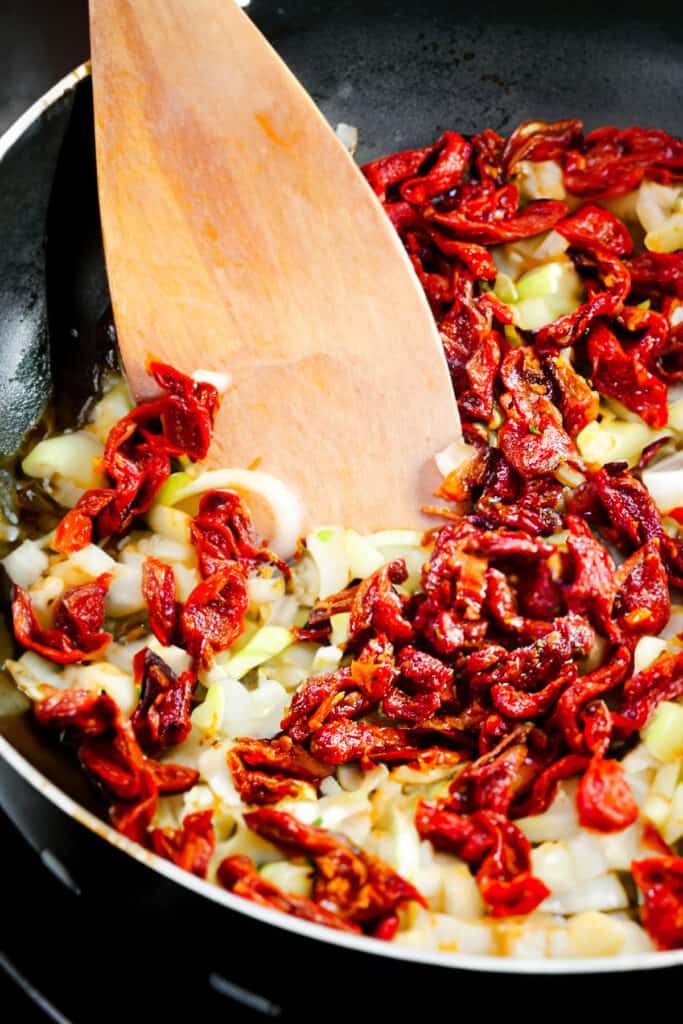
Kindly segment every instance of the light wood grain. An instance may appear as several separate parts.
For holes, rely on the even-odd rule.
[[[309,524],[344,522],[361,530],[427,524],[419,509],[439,483],[432,455],[460,436],[458,414],[440,341],[423,293],[395,233],[356,166],[304,90],[233,0],[91,0],[91,30],[99,187],[107,267],[124,367],[138,399],[154,392],[144,366],[152,354],[187,372],[200,368],[230,373],[232,382],[219,414],[209,465],[254,466],[282,477],[299,491]]]

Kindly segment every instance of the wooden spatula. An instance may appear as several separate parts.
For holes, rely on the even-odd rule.
[[[296,488],[305,508],[305,526],[338,522],[366,530],[430,523],[419,511],[439,481],[432,456],[461,436],[457,410],[440,341],[422,290],[392,227],[356,166],[303,88],[233,0],[90,0],[98,175],[107,267],[123,364],[137,399],[154,393],[144,367],[151,354],[189,373],[199,368],[229,373],[232,383],[223,400],[209,462],[210,466],[255,466],[278,476]]]

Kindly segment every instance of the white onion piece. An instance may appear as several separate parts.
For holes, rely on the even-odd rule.
[[[272,517],[273,528],[269,540],[271,548],[282,557],[290,557],[294,553],[297,541],[302,532],[303,522],[303,510],[299,498],[289,486],[275,476],[261,471],[236,468],[228,468],[205,472],[175,494],[173,504],[177,504],[210,490],[221,489],[232,489],[241,494],[248,503],[250,495],[266,503]]]
[[[359,135],[358,130],[355,126],[341,122],[336,125],[335,133],[344,146],[352,156],[354,154],[358,144]]]
[[[12,582],[24,588],[28,588],[39,579],[42,574],[47,570],[49,563],[48,557],[34,541],[26,540],[1,561]]]
[[[434,456],[434,460],[438,469],[442,476],[447,477],[450,473],[464,465],[472,459],[476,453],[473,448],[460,439],[457,439]]]
[[[683,505],[683,451],[679,451],[668,457],[643,470],[642,475],[643,482],[661,512],[666,512],[673,508]]]

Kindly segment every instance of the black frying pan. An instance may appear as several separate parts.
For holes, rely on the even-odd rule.
[[[64,909],[79,926],[72,957],[74,1008],[95,997],[97,1010],[77,1020],[146,1019],[145,1005],[170,1020],[185,1019],[184,1004],[202,1006],[210,991],[243,1001],[255,992],[254,1017],[280,1010],[281,1019],[408,1019],[409,1014],[508,1012],[511,1000],[521,1000],[531,1013],[556,1011],[564,994],[578,1013],[590,1000],[586,980],[559,975],[557,962],[475,961],[418,953],[324,932],[269,913],[193,881],[162,861],[150,868],[148,855],[125,856],[125,842],[104,825],[101,807],[68,757],[35,733],[7,685],[0,684],[0,801],[64,887]],[[249,11],[333,122],[344,121],[360,128],[360,161],[394,149],[427,143],[447,127],[470,133],[489,126],[504,133],[528,118],[582,117],[588,126],[640,124],[682,134],[683,24],[679,2],[647,4],[636,18],[615,4],[520,5],[512,9],[485,2],[464,5],[446,0],[333,0],[315,4],[302,0],[252,0]],[[97,382],[98,367],[111,356],[107,290],[97,212],[90,84],[86,77],[28,118],[0,148],[0,454],[11,455],[51,394],[63,426]],[[639,968],[683,963],[681,953],[609,964],[598,961],[573,967],[592,972],[613,1012],[647,981]],[[117,980],[126,957],[131,965],[124,985]],[[627,967],[626,973],[604,975],[600,971]],[[52,945],[62,927],[54,923]],[[650,980],[661,987],[661,973]]]

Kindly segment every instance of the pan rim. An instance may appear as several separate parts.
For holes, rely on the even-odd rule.
[[[196,894],[269,926],[326,944],[398,961],[413,962],[453,970],[458,969],[476,972],[530,975],[559,975],[604,974],[638,970],[654,970],[683,964],[683,950],[625,954],[621,956],[598,958],[535,958],[523,959],[417,949],[368,937],[333,931],[323,926],[288,916],[275,910],[258,906],[185,871],[127,838],[75,801],[42,773],[0,734],[0,756],[20,777],[61,811],[94,834],[141,864]],[[0,135],[0,162],[27,130],[60,99],[90,75],[90,61],[85,61],[62,78],[36,101]]]

